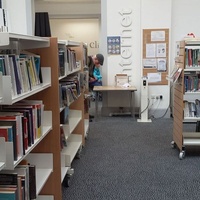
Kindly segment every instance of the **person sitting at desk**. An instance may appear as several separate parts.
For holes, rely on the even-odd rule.
[[[93,90],[94,86],[101,86],[102,84],[102,76],[99,68],[100,68],[101,64],[102,66],[104,61],[104,56],[101,54],[97,54],[93,56],[88,56],[88,60],[89,76],[89,88],[91,93],[92,91],[92,99],[95,100],[95,95],[93,94]],[[91,122],[93,117],[95,116],[89,115],[90,121]]]
[[[102,76],[100,70],[100,66],[102,66],[104,61],[104,56],[101,54],[97,54],[93,56],[89,56],[88,61],[89,59],[89,65],[88,63],[89,71],[89,86],[92,91],[93,89],[93,87],[96,86],[102,86]]]

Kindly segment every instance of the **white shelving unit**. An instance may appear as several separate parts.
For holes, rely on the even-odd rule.
[[[200,117],[186,117],[188,109],[184,107],[185,102],[195,102],[196,99],[200,100],[200,92],[198,91],[186,92],[184,91],[193,88],[189,86],[189,77],[188,80],[188,86],[186,81],[187,81],[186,76],[195,76],[197,77],[200,72],[200,68],[198,65],[198,59],[192,57],[193,50],[200,49],[200,40],[194,39],[191,39],[178,42],[178,48],[179,53],[175,59],[175,64],[184,70],[182,74],[181,72],[179,83],[174,86],[174,121],[173,136],[172,147],[178,147],[180,151],[179,159],[183,159],[185,156],[185,150],[187,146],[200,146],[200,132],[185,132],[184,129],[183,122],[198,122],[200,119]]]
[[[67,147],[63,148],[62,152],[62,155],[66,156],[65,157],[65,166],[66,166],[70,167],[73,160],[76,154],[81,147],[82,143],[82,136],[77,134],[71,134],[69,138],[68,137]]]
[[[32,49],[36,48],[49,47],[50,43],[48,38],[44,38],[35,36],[27,35],[12,33],[0,33],[0,43],[1,49],[5,48],[6,49],[12,49],[16,46],[12,43],[15,42],[20,43],[20,48],[23,49]]]
[[[2,78],[4,87],[3,88],[2,95],[3,93],[3,101],[1,103],[2,105],[5,104],[7,105],[15,103],[26,98],[44,90],[50,87],[51,87],[51,72],[50,68],[46,67],[42,67],[41,70],[42,70],[43,82],[42,84],[33,88],[32,90],[25,93],[19,94],[21,95],[12,96],[12,90],[11,81],[11,77],[9,76],[3,76]]]
[[[49,153],[48,154],[40,153],[32,153],[28,155],[26,159],[27,159],[30,164],[34,164],[36,167],[36,194],[38,195],[48,179],[51,174],[53,170],[53,155]]]
[[[6,158],[6,154],[5,139],[2,137],[0,137],[0,171],[5,168]]]
[[[24,159],[28,160],[32,164],[36,165],[36,174],[37,200],[60,200],[62,195],[60,180],[60,157],[59,159],[60,151],[59,143],[60,139],[59,134],[59,104],[57,96],[58,92],[58,72],[56,68],[58,65],[58,59],[57,55],[58,51],[57,42],[57,38],[45,38],[34,36],[25,35],[10,33],[0,33],[0,49],[9,49],[16,54],[20,54],[22,50],[28,50],[33,53],[41,56],[41,67],[43,79],[43,83],[35,87],[30,91],[19,95],[13,96],[11,90],[11,76],[0,76],[0,105],[10,105],[24,99],[43,100],[45,110],[50,110],[44,112],[43,131],[42,135],[39,139],[35,140],[35,143],[27,150],[25,155],[20,158],[16,161],[14,161],[13,150],[13,144],[9,142],[4,142],[0,139],[0,170],[9,169],[13,169]],[[33,149],[38,153],[31,154]],[[50,145],[51,141],[55,141],[54,145]],[[4,160],[4,152],[5,154],[5,163]],[[51,181],[51,179],[55,181],[55,183]]]

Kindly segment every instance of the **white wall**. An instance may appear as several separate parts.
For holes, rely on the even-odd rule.
[[[107,20],[102,23],[102,27],[107,27],[106,34],[104,31],[102,39],[108,36],[121,36],[123,27],[122,26],[122,22],[123,16],[119,14],[119,10],[132,10],[132,13],[130,15],[132,22],[131,26],[132,32],[131,31],[132,37],[129,41],[131,45],[130,49],[132,53],[131,59],[132,63],[130,66],[131,70],[125,71],[123,73],[127,73],[131,78],[131,85],[136,86],[138,90],[135,94],[135,106],[140,108],[140,88],[142,73],[142,33],[142,29],[165,28],[171,28],[171,0],[159,1],[161,0],[141,0],[143,1],[137,0],[133,1],[131,0],[127,0],[123,1],[123,5],[120,1],[111,0],[107,1],[106,0],[102,0],[102,4],[108,8],[105,10],[102,9],[102,16],[107,16]],[[108,85],[114,85],[114,77],[116,73],[121,73],[123,68],[119,65],[122,55],[108,55],[107,52],[106,46],[104,46],[104,53],[107,58],[107,63],[103,67],[103,77],[106,75],[107,80],[103,81]],[[164,111],[169,105],[169,86],[162,86],[149,86],[149,96],[152,94],[163,94],[163,100],[158,104],[156,103],[151,107],[160,109]],[[109,107],[114,106],[121,106],[122,102],[121,103],[120,98],[116,98],[113,94],[108,94],[108,98],[106,103],[103,105]],[[128,104],[128,102],[124,103],[123,101],[123,105]],[[152,104],[153,102],[149,103]]]
[[[172,61],[171,65],[174,65],[173,60],[175,53],[175,42],[183,39],[183,37],[189,33],[193,33],[198,37],[200,37],[200,30],[199,26],[200,12],[199,10],[200,6],[200,1],[198,0],[189,0],[191,1],[185,0],[173,0],[172,3],[172,18],[171,16],[172,21],[172,25],[171,29],[172,35],[171,40],[172,46],[171,51]]]
[[[171,41],[171,19],[172,9],[171,0],[161,0],[163,1],[157,0],[142,0],[141,3],[141,33],[143,29],[168,28],[170,33],[169,36],[169,41]],[[158,114],[164,114],[165,110],[169,106],[170,102],[170,86],[168,85],[159,85],[157,86],[149,86],[149,100],[152,93],[153,94],[159,94],[163,95],[163,100],[154,104],[154,100],[151,100],[150,105],[155,104],[150,108],[159,110],[160,109],[164,111]],[[171,42],[169,45],[169,52],[171,49]],[[171,65],[169,63],[168,66],[170,68]],[[171,59],[169,55],[169,62],[170,63],[170,59]],[[158,113],[153,113],[156,114]]]
[[[139,92],[140,91],[141,65],[141,47],[140,43],[141,39],[140,28],[140,1],[124,0],[122,5],[121,1],[112,0],[106,1],[107,0],[102,0],[102,13],[101,11],[102,17],[102,34],[101,39],[103,39],[103,45],[100,50],[103,52],[106,61],[102,68],[103,74],[103,84],[108,85],[115,85],[115,74],[120,73],[124,73],[130,75],[131,84],[136,86]],[[122,36],[122,32],[126,29],[131,31],[128,33],[132,36],[128,39],[130,46],[128,47],[122,47],[121,50],[122,53],[119,55],[107,55],[107,49],[106,40],[107,36]],[[127,94],[127,101],[125,102],[120,101],[120,98],[117,98],[110,93],[108,96],[107,103],[109,107],[116,106],[126,106],[129,98]],[[124,60],[122,55],[128,50],[130,54],[130,58]],[[136,102],[137,107],[139,103],[139,98],[140,96],[138,91],[135,96]],[[127,60],[130,64],[126,66],[120,66],[120,62],[127,62]],[[127,23],[127,27],[123,26],[125,20],[131,21]],[[121,41],[121,45],[122,44],[128,43]],[[106,103],[103,105],[106,106]]]
[[[80,41],[88,44],[88,55],[94,55],[98,53],[99,51],[99,47],[98,49],[99,43],[99,20],[97,19],[50,19],[51,34],[54,36],[58,37],[59,39],[76,41]]]

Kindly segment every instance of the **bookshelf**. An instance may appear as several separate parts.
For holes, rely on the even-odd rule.
[[[59,130],[59,111],[58,94],[58,85],[55,80],[59,77],[56,68],[58,63],[57,52],[57,38],[45,38],[30,36],[8,33],[4,33],[0,35],[1,50],[7,49],[12,50],[15,54],[19,54],[23,50],[28,50],[41,56],[41,60],[43,83],[32,88],[32,90],[27,92],[23,92],[17,95],[12,95],[11,76],[0,76],[0,81],[4,87],[0,87],[0,93],[2,98],[0,105],[12,105],[26,99],[33,100],[42,100],[44,104],[44,109],[42,127],[42,134],[39,138],[35,139],[34,144],[30,146],[26,150],[24,155],[17,158],[17,160],[14,160],[13,155],[13,146],[12,142],[4,142],[0,139],[0,147],[2,153],[5,146],[5,156],[0,153],[0,167],[2,174],[4,170],[12,170],[16,168],[21,161],[25,159],[36,166],[36,184],[37,200],[56,199],[60,200],[62,197],[60,184],[54,184],[55,181],[60,182],[59,174],[60,176],[59,151],[60,143],[58,134]],[[54,99],[54,101],[49,101],[49,99]]]
[[[84,122],[84,96],[85,90],[82,85],[79,89],[80,91],[77,90],[76,98],[68,101],[66,106],[60,105],[60,113],[65,112],[65,108],[68,107],[67,116],[67,123],[61,124],[64,134],[65,140],[68,146],[64,146],[61,151],[61,182],[65,181],[65,185],[69,186],[69,179],[75,170],[71,168],[71,164],[76,155],[79,155],[83,145],[85,144],[85,139],[84,135],[85,131]],[[81,86],[80,79],[80,73],[82,73],[84,69],[84,59],[80,52],[82,52],[83,45],[79,42],[72,41],[58,40],[58,49],[62,52],[64,52],[64,58],[59,58],[64,63],[60,63],[60,66],[64,66],[65,72],[58,78],[59,82],[62,86],[65,85],[65,81],[69,80],[73,80],[73,77],[78,76],[78,81]]]
[[[173,115],[174,119],[173,130],[173,140],[171,144],[173,148],[177,147],[180,151],[179,155],[179,159],[183,159],[185,157],[186,147],[189,146],[200,146],[200,132],[188,132],[184,130],[183,123],[185,122],[198,124],[199,120],[200,120],[200,116],[198,116],[199,108],[198,104],[200,89],[198,84],[199,80],[199,75],[200,67],[199,62],[200,42],[199,40],[192,39],[188,40],[177,42],[177,56],[175,59],[175,65],[178,67],[183,69],[178,81],[178,84],[174,84],[174,96]],[[188,104],[190,107],[189,109]]]
[[[77,54],[77,56],[81,62],[82,67],[83,66],[81,70],[85,75],[85,84],[83,88],[84,100],[83,116],[84,122],[84,136],[86,139],[89,131],[89,95],[88,97],[89,91],[89,84],[88,86],[89,80],[89,73],[87,63],[88,56],[87,52],[88,52],[86,44],[82,42],[79,48],[75,47],[73,48],[76,50]]]

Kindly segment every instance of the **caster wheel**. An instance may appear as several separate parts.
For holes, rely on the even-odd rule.
[[[69,187],[70,185],[70,177],[67,176],[67,178],[66,176],[63,182],[63,184],[65,187]]]
[[[176,148],[176,144],[173,140],[171,143],[171,146],[173,149]]]
[[[81,155],[82,147],[81,147],[76,154],[75,158],[78,159],[82,158],[81,157]]]
[[[88,131],[85,136],[86,141],[88,138]]]
[[[182,160],[185,156],[185,151],[181,151],[179,155],[179,159]]]
[[[75,157],[76,159],[80,159],[81,158],[81,154],[79,153],[77,153]]]

